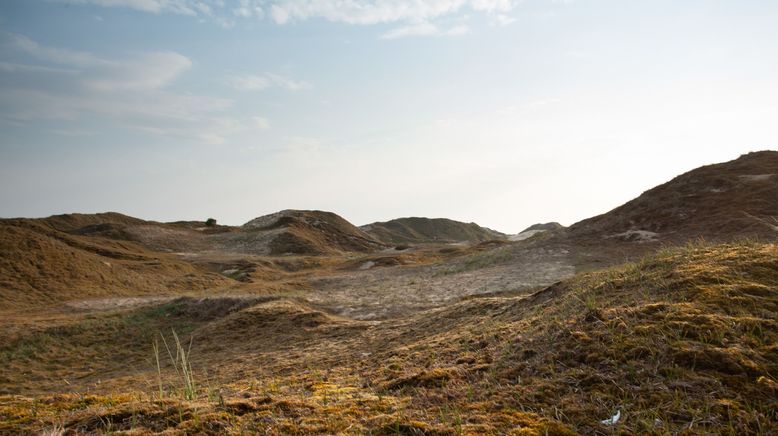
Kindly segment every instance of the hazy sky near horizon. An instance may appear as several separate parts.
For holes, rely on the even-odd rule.
[[[365,0],[5,0],[0,3],[0,217],[39,216],[71,212],[117,211],[146,219],[165,220],[217,218],[222,223],[241,224],[254,217],[287,208],[332,210],[358,225],[405,216],[448,217],[514,233],[536,222],[559,221],[566,225],[606,211],[679,174],[702,165],[734,159],[744,152],[778,148],[778,4],[773,0]]]

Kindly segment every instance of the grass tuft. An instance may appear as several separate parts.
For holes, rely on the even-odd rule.
[[[192,369],[190,357],[193,338],[191,337],[187,348],[184,348],[178,335],[174,329],[171,330],[174,341],[175,357],[168,343],[164,336],[160,333],[161,338],[181,386],[181,392],[184,399],[189,400],[195,400],[197,395],[197,390],[195,382],[194,373]],[[159,360],[159,343],[155,340],[153,344],[153,348],[157,371],[160,397],[164,396],[163,395],[161,368]]]

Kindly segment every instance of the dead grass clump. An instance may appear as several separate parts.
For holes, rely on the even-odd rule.
[[[762,375],[763,368],[756,364],[745,355],[742,350],[734,348],[718,348],[706,346],[690,346],[683,347],[673,352],[672,357],[675,364],[694,370],[712,370],[723,374],[738,375],[746,375],[754,378]]]
[[[425,423],[411,420],[405,422],[398,420],[396,421],[379,427],[373,431],[372,430],[369,434],[376,436],[388,436],[392,435],[413,436],[443,436],[443,435],[447,436],[457,434],[453,431],[438,431],[433,429]]]
[[[451,368],[436,368],[429,370],[425,370],[415,374],[390,380],[383,384],[383,389],[388,390],[395,390],[410,387],[440,387],[444,386],[446,382],[452,379],[456,374],[456,370]]]

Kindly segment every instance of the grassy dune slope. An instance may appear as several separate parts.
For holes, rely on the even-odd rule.
[[[36,307],[57,302],[88,298],[113,297],[132,295],[156,295],[187,291],[194,292],[227,285],[231,282],[224,277],[204,270],[167,254],[148,251],[134,242],[80,236],[62,232],[36,220],[0,220],[0,310],[22,307]]]
[[[336,319],[289,300],[258,302],[198,318],[198,323],[183,322],[181,317],[197,315],[180,308],[172,316],[145,311],[150,326],[188,328],[195,336],[193,364],[199,387],[197,400],[183,400],[172,365],[163,365],[163,395],[157,394],[157,373],[146,349],[136,353],[147,356],[147,370],[123,375],[123,389],[96,389],[94,396],[76,388],[70,394],[0,397],[0,432],[32,431],[51,428],[88,431],[244,433],[470,434],[677,433],[776,434],[778,424],[778,245],[743,243],[716,246],[699,245],[662,251],[639,262],[577,276],[525,298],[474,298],[409,318],[372,323]],[[615,427],[599,423],[619,409],[622,417]],[[30,366],[47,351],[45,344],[29,352]]]
[[[725,242],[737,237],[749,237],[775,241],[778,237],[778,151],[762,151],[745,154],[732,161],[700,167],[679,176],[642,194],[638,197],[607,213],[587,219],[573,225],[569,229],[570,234],[577,238],[593,238],[601,241],[603,236],[618,237],[623,239],[640,238],[640,231],[649,231],[649,239],[657,238],[662,241],[676,243],[699,237],[712,241]]]
[[[269,244],[269,254],[284,254],[288,253],[307,254],[339,254],[343,252],[369,252],[386,247],[363,231],[335,213],[323,211],[291,210],[285,210],[276,213],[256,218],[243,225],[242,230],[249,232],[281,230],[286,230],[275,236]]]

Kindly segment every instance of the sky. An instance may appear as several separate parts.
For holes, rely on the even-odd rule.
[[[409,216],[447,217],[515,234],[535,222],[557,221],[567,225],[607,211],[684,172],[706,164],[730,160],[750,151],[778,148],[778,3],[774,0],[56,0],[3,0],[0,4],[0,217],[40,217],[61,213],[114,211],[159,221],[216,219],[221,223],[239,225],[255,217],[284,209],[332,210],[357,225]]]

